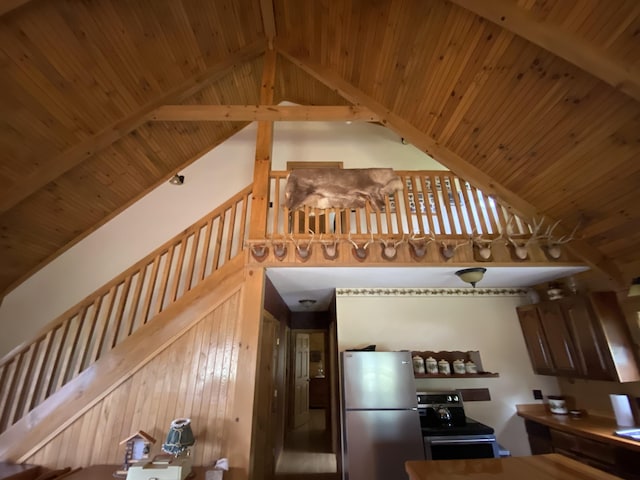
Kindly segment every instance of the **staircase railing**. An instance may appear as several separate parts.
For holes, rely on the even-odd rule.
[[[407,235],[426,236],[434,235],[450,238],[468,238],[473,235],[481,235],[490,238],[500,235],[511,220],[509,235],[531,235],[530,225],[518,216],[510,216],[506,208],[464,180],[447,171],[396,171],[403,181],[404,189],[386,199],[385,206],[381,211],[374,211],[368,203],[364,207],[348,209],[317,209],[307,207],[290,212],[285,206],[285,188],[288,171],[272,171],[271,176],[270,205],[267,234],[272,237],[286,237],[307,236],[311,233],[353,237],[374,235],[397,236]]]
[[[44,327],[34,341],[19,346],[0,360],[0,434],[78,375],[89,366],[207,278],[244,250],[250,210],[251,185],[210,213]]]

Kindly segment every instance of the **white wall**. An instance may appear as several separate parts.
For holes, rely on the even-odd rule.
[[[201,218],[252,181],[255,152],[256,125],[252,124],[180,172],[185,175],[185,184],[178,187],[164,183],[32,276],[7,295],[0,306],[0,358],[17,345],[32,338],[39,329],[169,239]],[[278,122],[274,130],[273,170],[285,170],[287,161],[343,161],[345,168],[380,167],[414,170],[443,169],[441,165],[434,161],[411,145],[403,145],[394,133],[382,126],[365,123],[305,122]]]
[[[377,296],[337,296],[337,334],[339,351],[376,344],[379,351],[412,350],[424,351],[459,350],[479,350],[484,370],[499,373],[499,378],[457,379],[416,379],[417,391],[465,388],[489,388],[492,400],[488,402],[470,402],[465,404],[465,412],[471,417],[494,428],[499,442],[515,455],[529,455],[530,451],[523,420],[515,414],[515,404],[534,403],[531,389],[541,389],[544,395],[556,394],[560,391],[555,377],[536,376],[533,372],[515,310],[516,306],[527,303],[525,297],[513,296],[464,297],[460,296],[390,296],[381,294]]]

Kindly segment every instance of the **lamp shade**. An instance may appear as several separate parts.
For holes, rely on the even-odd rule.
[[[637,277],[632,280],[632,282],[631,286],[628,292],[628,296],[630,297],[635,296],[640,296],[640,277]]]
[[[174,455],[178,455],[187,449],[195,443],[195,439],[191,427],[191,420],[186,418],[179,418],[172,421],[167,437],[166,441],[162,446],[163,451]]]
[[[479,267],[464,269],[454,272],[458,277],[465,282],[470,283],[474,288],[483,277],[487,268]]]

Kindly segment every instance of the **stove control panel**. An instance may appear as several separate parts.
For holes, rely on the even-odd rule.
[[[419,407],[438,406],[448,406],[446,407],[462,406],[462,398],[460,392],[417,392],[417,402]]]

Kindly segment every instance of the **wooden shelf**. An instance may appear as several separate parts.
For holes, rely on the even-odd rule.
[[[452,374],[448,375],[442,374],[414,374],[414,378],[495,378],[499,377],[499,373],[483,372],[485,373],[469,374]]]

